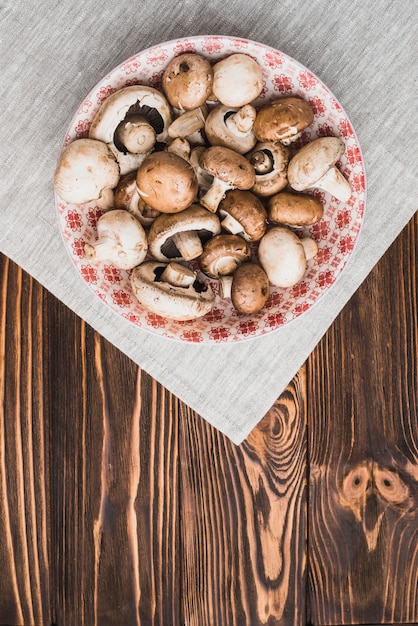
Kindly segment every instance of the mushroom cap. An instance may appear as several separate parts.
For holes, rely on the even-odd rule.
[[[114,208],[119,209],[125,209],[132,213],[140,222],[144,226],[149,226],[160,213],[146,204],[139,194],[136,184],[136,170],[120,177],[119,183],[118,184],[114,191]]]
[[[313,122],[314,114],[312,109],[308,102],[299,97],[293,96],[288,96],[273,101],[265,105],[258,111],[254,125],[254,132],[258,140],[263,142],[268,141],[281,141],[289,138],[299,133]]]
[[[158,90],[152,87],[140,85],[131,85],[122,88],[109,96],[104,100],[94,117],[88,135],[109,144],[113,142],[116,129],[129,113],[138,113],[144,110],[144,115],[151,120],[151,125],[155,127],[157,141],[164,141],[167,136],[167,130],[172,118],[171,108],[164,95]]]
[[[62,200],[74,204],[82,204],[99,199],[105,189],[114,189],[118,183],[120,174],[119,167],[114,155],[105,142],[87,138],[80,138],[67,145],[61,154],[54,175],[54,184],[55,190]]]
[[[253,314],[258,312],[263,308],[267,301],[270,294],[270,286],[268,277],[265,271],[258,265],[250,261],[239,266],[234,273],[231,288],[231,298],[233,306],[241,313],[246,314]]]
[[[172,106],[182,110],[191,110],[204,104],[209,97],[212,91],[213,75],[213,70],[209,61],[200,55],[195,53],[183,53],[171,60],[165,69],[162,78],[162,88],[169,102]]]
[[[248,190],[243,190],[235,189],[227,192],[221,201],[218,208],[221,216],[225,213],[229,215],[241,225],[242,229],[242,236],[248,241],[257,241],[263,236],[266,231],[267,225],[267,212],[261,201],[255,194]]]
[[[283,191],[272,196],[268,202],[268,215],[271,222],[297,227],[308,226],[314,224],[320,220],[323,216],[324,208],[319,199],[313,196],[305,194]]]
[[[270,142],[258,142],[255,146],[253,150],[246,155],[249,161],[253,164],[255,171],[255,183],[252,189],[254,193],[262,197],[269,197],[285,188],[288,182],[287,171],[289,160],[289,150],[285,146],[278,142]],[[257,172],[258,168],[263,169],[259,160],[259,156],[263,157],[263,161],[267,161],[269,165],[264,172]]]
[[[213,94],[222,104],[233,107],[240,107],[257,99],[263,88],[263,79],[262,70],[259,64],[249,55],[242,53],[235,53],[217,62],[213,68]]]
[[[163,213],[176,213],[182,211],[193,203],[197,196],[198,190],[198,183],[194,168],[183,158],[174,153],[163,151],[152,153],[146,157],[138,169],[136,180],[139,194],[149,206]]]
[[[212,310],[215,300],[215,295],[210,286],[198,282],[184,287],[172,285],[168,282],[161,281],[160,276],[168,264],[152,261],[147,261],[132,270],[131,283],[134,295],[143,306],[150,311],[165,318],[181,321],[192,320],[203,316]]]
[[[227,118],[241,110],[236,107],[230,107],[222,104],[218,104],[208,114],[205,124],[205,134],[208,141],[212,146],[216,145],[229,147],[239,153],[244,154],[250,151],[254,146],[257,140],[252,129],[252,120],[250,130],[245,133],[239,133],[235,132],[226,124]],[[249,104],[250,110],[256,111]]]
[[[302,191],[313,186],[341,158],[345,151],[345,145],[342,139],[335,137],[320,137],[310,142],[301,148],[291,159],[288,168],[288,180],[291,187],[297,191]]]
[[[210,277],[215,278],[232,273],[242,263],[247,262],[251,260],[252,252],[248,243],[241,236],[230,234],[219,234],[211,238],[205,245],[203,252],[199,258],[199,265],[203,273]]]
[[[221,229],[219,218],[214,214],[197,204],[193,204],[179,213],[173,214],[162,214],[154,221],[149,230],[148,237],[149,251],[154,258],[159,261],[178,260],[182,258],[172,239],[173,235],[177,233],[191,231],[197,233],[203,243],[204,243],[214,235],[220,233]]]
[[[207,173],[216,178],[230,184],[234,187],[241,189],[249,189],[254,185],[255,179],[255,173],[254,168],[244,156],[229,148],[222,146],[211,146],[201,153],[199,161],[200,165]]]
[[[277,226],[268,231],[260,241],[258,249],[258,257],[260,264],[268,276],[270,283],[276,286],[286,288],[294,285],[301,280],[306,270],[306,258],[303,245],[295,233],[284,227]]]

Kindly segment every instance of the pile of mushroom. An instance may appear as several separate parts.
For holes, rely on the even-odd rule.
[[[174,320],[192,320],[207,314],[214,305],[216,297],[229,298],[238,314],[250,315],[261,311],[269,297],[271,285],[285,290],[299,282],[317,251],[317,244],[312,238],[299,236],[298,229],[314,224],[323,217],[324,206],[310,190],[319,188],[345,203],[351,195],[350,185],[336,165],[344,153],[344,143],[339,137],[319,137],[298,148],[297,139],[313,123],[314,115],[309,103],[297,96],[278,97],[260,106],[258,102],[264,86],[262,68],[252,57],[243,53],[232,54],[212,64],[198,53],[182,53],[168,63],[162,76],[161,89],[139,85],[124,87],[109,96],[95,114],[87,138],[73,140],[62,152],[54,176],[55,191],[65,202],[83,205],[93,201],[104,211],[97,224],[97,240],[84,243],[85,258],[92,263],[106,261],[130,272],[132,290],[139,302],[150,311]],[[213,291],[209,279],[217,282],[218,288]]]

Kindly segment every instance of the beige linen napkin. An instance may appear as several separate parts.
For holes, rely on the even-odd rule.
[[[6,0],[1,10],[1,159],[2,163],[0,249],[132,359],[236,443],[240,443],[263,416],[306,359],[333,320],[417,208],[417,147],[416,64],[418,56],[416,29],[418,13],[416,4],[380,0],[370,3],[359,0],[287,0],[256,3],[245,0],[211,0],[171,0],[135,3],[124,0],[80,0],[58,4],[52,0],[25,3]],[[198,345],[182,343],[146,333],[104,306],[91,292],[75,270],[63,246],[55,212],[52,178],[66,129],[81,100],[112,68],[141,50],[159,42],[199,34],[225,34],[251,39],[279,49],[308,67],[329,87],[348,113],[362,147],[367,174],[368,191],[365,218],[359,242],[346,269],[330,290],[304,315],[264,337],[232,344]]]

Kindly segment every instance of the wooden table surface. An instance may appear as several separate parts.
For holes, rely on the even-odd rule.
[[[237,447],[113,347],[6,257],[0,259],[0,625],[46,626],[245,626],[418,623],[417,220],[415,216],[363,283],[274,406],[241,446]]]

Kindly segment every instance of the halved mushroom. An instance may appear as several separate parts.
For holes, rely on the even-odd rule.
[[[162,261],[183,259],[187,261],[197,258],[202,253],[204,243],[222,230],[217,215],[196,204],[194,204],[179,213],[173,214],[161,214],[151,225],[148,235],[149,251],[156,260]]]
[[[97,220],[97,231],[98,239],[93,243],[86,243],[84,247],[85,255],[89,261],[94,263],[107,260],[120,269],[128,270],[140,264],[146,257],[148,245],[146,235],[143,227],[133,215],[127,211],[122,209],[115,209],[105,213]]]
[[[157,141],[162,142],[166,140],[168,127],[172,119],[171,109],[164,95],[155,88],[139,85],[125,87],[115,92],[105,99],[94,117],[89,132],[89,137],[101,140],[107,144],[115,155],[120,167],[121,174],[125,174],[137,168],[144,158],[152,149]]]
[[[246,155],[248,159],[255,169],[255,183],[252,189],[253,192],[262,197],[268,197],[280,191],[286,187],[288,181],[287,176],[287,171],[289,160],[289,150],[279,142],[258,142],[250,153]]]
[[[296,227],[308,226],[316,223],[323,217],[324,207],[319,199],[311,195],[294,193],[286,191],[274,195],[269,199],[267,207],[270,221],[279,224]]]
[[[352,192],[350,184],[335,165],[343,155],[345,151],[345,145],[342,139],[335,137],[320,137],[303,146],[291,159],[288,168],[288,180],[291,187],[297,191],[302,191],[315,187],[326,191],[342,202],[346,202],[350,197]]]
[[[231,295],[231,300],[235,309],[241,313],[246,314],[254,314],[260,311],[265,306],[270,294],[270,285],[268,277],[265,271],[258,265],[251,262],[241,264],[237,269],[232,276]]]
[[[163,73],[162,80],[162,88],[170,104],[174,107],[181,110],[192,110],[204,104],[210,95],[212,90],[213,76],[213,70],[209,61],[199,54],[187,52],[179,55],[173,58],[168,64]]]
[[[221,104],[214,107],[209,113],[206,119],[205,126],[205,132],[208,142],[212,145],[226,146],[241,154],[249,152],[254,146],[257,140],[253,132],[253,126],[256,115],[256,110],[251,104],[247,104],[240,108],[229,107]]]
[[[185,286],[170,283],[171,270],[167,271],[167,264],[153,261],[147,261],[133,269],[131,276],[131,283],[133,292],[138,301],[148,310],[163,317],[179,321],[187,321],[199,318],[210,312],[215,302],[215,295],[209,284],[205,284],[198,279],[197,275],[191,284],[189,270],[184,269],[186,275]],[[178,283],[181,270],[177,266],[174,283]]]
[[[114,189],[118,184],[120,172],[118,164],[112,152],[104,142],[87,138],[82,138],[73,141],[65,147],[60,156],[54,175],[54,186],[56,192],[62,200],[75,204],[82,204],[99,199],[110,189]]]
[[[211,146],[204,151],[200,158],[200,166],[209,174],[214,177],[211,187],[208,190],[200,199],[201,204],[211,211],[216,212],[220,201],[228,190],[233,189],[239,189],[246,190],[251,188],[255,182],[255,173],[254,168],[244,156],[229,148],[221,146]]]
[[[185,209],[195,201],[198,191],[198,183],[194,168],[183,158],[172,152],[160,151],[148,155],[138,169],[136,181],[139,194],[149,206],[163,213],[177,213]]]
[[[284,288],[290,287],[298,283],[302,278],[306,270],[306,261],[305,248],[298,236],[288,228],[277,226],[269,230],[260,241],[258,251],[258,257],[260,264],[265,271],[271,284]]]
[[[136,170],[121,177],[117,186],[114,191],[114,209],[126,209],[135,216],[144,227],[149,227],[160,213],[146,204],[139,194],[136,185]]]
[[[220,103],[232,107],[241,107],[252,102],[258,98],[263,88],[263,80],[262,69],[255,59],[244,53],[234,53],[216,63],[213,68],[213,93]]]
[[[287,96],[273,101],[265,105],[259,109],[254,125],[254,132],[258,140],[262,142],[271,141],[279,141],[285,144],[293,143],[300,136],[302,131],[312,123],[314,118],[314,113],[309,103],[300,97],[292,96]]]
[[[199,259],[199,266],[203,273],[213,278],[219,278],[222,276],[233,274],[237,267],[243,263],[251,260],[252,253],[250,245],[241,237],[237,235],[227,234],[219,234],[210,239],[206,244],[202,253]]]
[[[257,241],[263,236],[266,231],[267,225],[267,213],[260,199],[250,191],[246,190],[232,190],[227,192],[225,196],[221,201],[218,208],[221,219],[221,226],[230,233],[240,235],[247,241]]]

